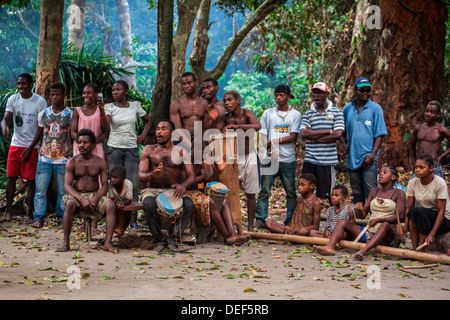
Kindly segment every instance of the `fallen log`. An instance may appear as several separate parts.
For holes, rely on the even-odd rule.
[[[378,245],[370,251],[390,255],[397,256],[403,258],[440,263],[450,264],[450,256],[444,255],[445,254],[439,255],[422,252],[418,252],[411,250]],[[249,235],[254,239],[264,239],[282,241],[287,241],[315,245],[327,245],[329,240],[325,238],[280,234],[256,232],[245,232],[243,233]],[[359,250],[365,246],[364,242],[355,244],[351,241],[341,240],[336,247],[354,249]]]

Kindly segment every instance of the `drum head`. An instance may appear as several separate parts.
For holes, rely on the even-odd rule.
[[[229,190],[227,187],[227,186],[222,183],[214,181],[207,183],[207,188],[208,188],[212,191],[219,193],[221,193],[226,194]]]
[[[179,212],[182,207],[183,203],[183,202],[182,198],[178,199],[175,199],[173,195],[174,192],[171,189],[170,191],[166,191],[158,195],[156,201],[158,208],[164,211],[169,215],[173,215],[178,212]]]

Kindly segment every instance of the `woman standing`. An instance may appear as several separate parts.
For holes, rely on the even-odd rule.
[[[123,166],[127,169],[126,178],[133,183],[133,201],[137,202],[139,189],[138,173],[139,159],[138,145],[144,141],[152,126],[152,122],[150,117],[141,106],[139,102],[135,101],[131,102],[127,101],[129,90],[128,84],[123,80],[117,80],[112,87],[112,96],[115,103],[109,103],[105,105],[105,110],[107,122],[110,129],[110,133],[107,144],[106,156],[109,172],[117,165]],[[136,122],[138,116],[146,123],[141,136],[136,136]],[[136,212],[133,212],[132,225],[136,224]]]
[[[96,146],[93,151],[94,154],[102,158],[105,158],[102,141],[108,136],[109,130],[109,125],[106,118],[103,99],[98,99],[99,87],[95,84],[87,84],[83,90],[82,96],[86,104],[80,107],[76,107],[73,111],[71,126],[71,136],[74,142],[73,145],[73,156],[79,154],[78,145],[76,142],[76,136],[78,131],[82,129],[90,129],[96,136]]]

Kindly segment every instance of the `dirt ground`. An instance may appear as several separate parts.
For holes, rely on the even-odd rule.
[[[174,300],[194,301],[221,300],[233,301],[250,300],[450,300],[450,265],[441,265],[409,270],[410,266],[422,266],[430,263],[371,253],[361,262],[351,257],[355,250],[341,249],[334,257],[323,257],[315,253],[311,246],[265,240],[252,240],[240,246],[228,246],[218,242],[193,245],[182,244],[183,251],[175,253],[167,251],[158,253],[152,249],[151,237],[146,229],[128,231],[118,244],[120,248],[118,253],[106,252],[84,240],[84,232],[72,232],[72,250],[61,254],[55,250],[63,240],[62,228],[47,222],[41,230],[15,221],[0,223],[0,277],[0,299],[5,300]]]

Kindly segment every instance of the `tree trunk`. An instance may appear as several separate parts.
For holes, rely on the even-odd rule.
[[[159,0],[157,5],[158,13],[158,24],[157,28],[158,36],[158,54],[156,83],[152,95],[152,106],[150,112],[151,117],[153,121],[153,126],[155,127],[158,122],[163,119],[169,119],[169,111],[171,99],[172,69],[172,55],[171,51],[173,39],[173,22],[174,0]],[[153,139],[153,135],[149,135],[149,137],[145,144],[154,143]],[[154,132],[154,127],[151,131]]]
[[[408,167],[408,157],[407,144],[410,133],[416,124],[423,121],[424,108],[429,101],[434,100],[442,101],[443,96],[444,60],[447,12],[446,5],[438,1],[409,0],[411,1],[382,1],[382,26],[381,35],[379,40],[373,80],[373,100],[383,107],[385,120],[388,134],[384,139],[379,158],[379,165],[388,162],[392,165]]]
[[[38,49],[36,71],[36,93],[44,97],[50,106],[49,96],[50,87],[54,82],[59,81],[59,67],[62,45],[63,14],[64,14],[64,0],[42,0],[41,5],[41,11],[40,28]]]
[[[176,32],[173,40],[172,49],[172,93],[171,95],[173,100],[178,98],[181,96],[180,77],[186,70],[186,66],[185,64],[187,47],[197,13],[201,0],[177,0],[178,24]]]
[[[368,0],[362,0],[358,2],[355,16],[351,43],[348,45],[353,46],[353,57],[349,65],[346,77],[336,105],[342,107],[347,103],[355,98],[354,87],[355,80],[359,77],[365,77],[371,80],[375,69],[374,62],[376,58],[378,41],[380,30],[376,28],[368,28],[368,19],[371,14],[368,7],[372,5],[381,6],[381,0],[374,0],[369,2]]]
[[[130,16],[128,1],[126,0],[115,0],[117,10],[119,25],[119,39],[120,43],[121,55],[120,59],[124,67],[134,73],[129,76],[125,76],[124,79],[130,86],[136,86],[135,67],[133,67],[133,53],[131,44],[132,40]]]
[[[70,8],[69,28],[68,37],[68,42],[74,44],[73,49],[80,50],[83,45],[84,37],[85,22],[86,0],[72,0]]]

